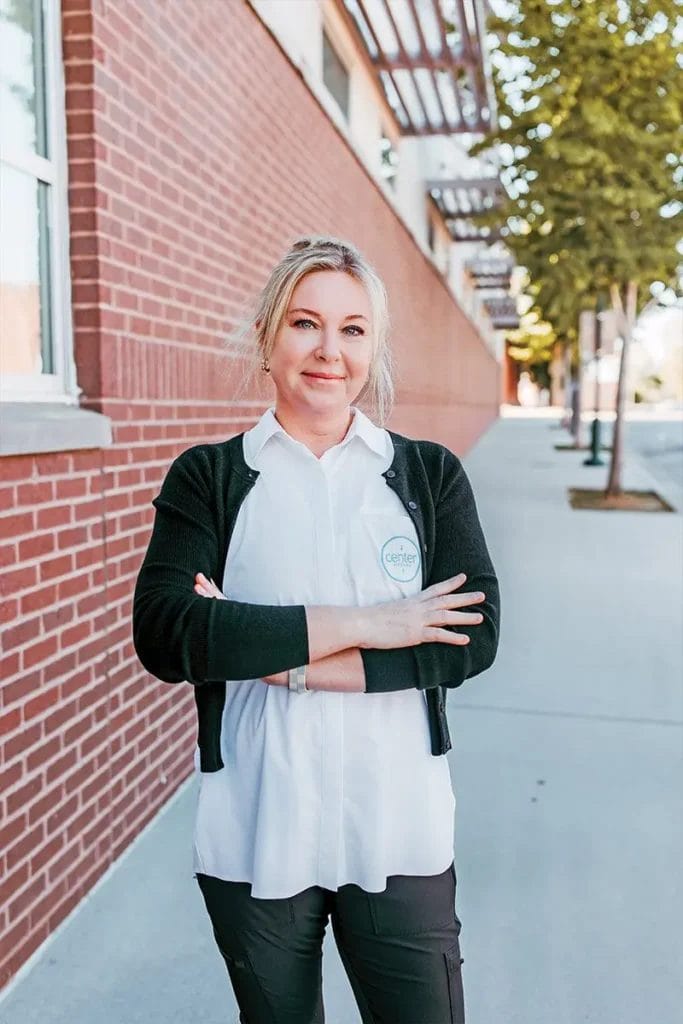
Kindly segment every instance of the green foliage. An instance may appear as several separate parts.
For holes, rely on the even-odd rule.
[[[533,302],[562,338],[575,339],[578,311],[608,299],[610,287],[616,284],[623,295],[629,280],[645,285],[675,280],[683,194],[681,50],[681,4],[671,0],[655,3],[602,0],[510,0],[503,17],[494,18],[489,26],[499,40],[494,65],[500,127],[471,150],[472,155],[496,146],[508,195],[501,208],[480,218],[486,224],[502,216],[509,226],[506,242],[529,272]]]
[[[521,316],[519,328],[508,332],[507,338],[509,343],[508,352],[512,359],[523,364],[524,368],[528,369],[533,380],[541,387],[550,387],[548,367],[553,355],[553,348],[557,340],[554,330],[548,322],[541,320],[537,310],[531,309]]]

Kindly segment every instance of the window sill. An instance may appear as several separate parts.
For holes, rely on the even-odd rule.
[[[35,454],[106,447],[112,444],[112,429],[110,419],[105,415],[73,406],[53,403],[31,402],[1,402],[0,407],[0,456]]]

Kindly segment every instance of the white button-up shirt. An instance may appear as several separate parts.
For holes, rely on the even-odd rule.
[[[454,797],[446,757],[431,755],[425,693],[415,689],[383,693],[313,691],[301,694],[257,680],[228,681],[221,735],[223,770],[201,774],[195,834],[195,871],[225,879],[250,882],[254,898],[287,898],[315,884],[333,890],[352,882],[371,892],[384,891],[388,874],[430,875],[444,871],[453,859]],[[240,508],[227,555],[221,590],[230,598],[251,603],[362,606],[398,599],[422,590],[420,545],[411,518],[381,475],[393,462],[392,437],[357,409],[345,438],[318,458],[280,426],[271,407],[244,436],[245,461],[261,474]]]

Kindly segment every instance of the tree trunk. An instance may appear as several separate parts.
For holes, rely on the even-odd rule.
[[[624,307],[619,287],[616,283],[611,285],[610,292],[612,305],[616,315],[623,343],[622,348],[616,396],[616,406],[612,445],[612,453],[605,496],[615,496],[621,493],[622,487],[623,442],[623,418],[625,398],[625,388],[628,369],[628,354],[637,312],[638,283],[634,281],[629,281],[626,290],[626,302]]]
[[[571,430],[573,437],[573,447],[581,450],[583,441],[582,418],[582,394],[583,372],[583,362],[580,348],[579,346],[575,378],[572,380],[572,411]]]
[[[572,412],[572,387],[573,389],[571,362],[571,343],[567,340],[563,340],[563,346],[565,413],[561,422],[562,427],[569,430],[571,429]]]

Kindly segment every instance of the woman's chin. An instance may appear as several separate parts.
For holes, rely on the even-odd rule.
[[[307,394],[301,396],[302,404],[309,409],[312,413],[325,412],[329,413],[335,410],[341,411],[349,406],[349,401],[345,390],[338,387],[334,389],[330,387],[327,392],[322,388],[318,391],[309,390]]]

